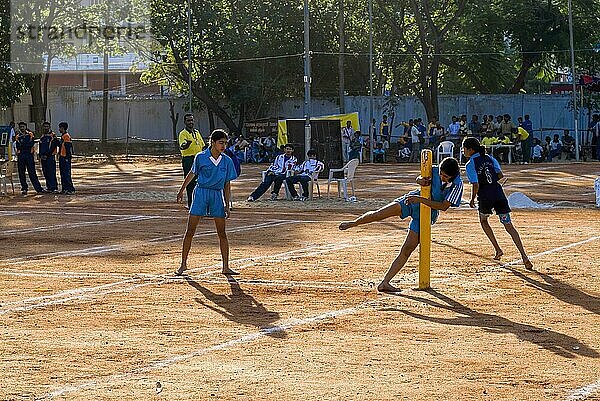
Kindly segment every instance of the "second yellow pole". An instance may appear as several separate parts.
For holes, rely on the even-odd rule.
[[[430,288],[430,271],[431,249],[431,208],[421,203],[420,206],[420,236],[419,259],[419,280],[418,289],[423,290]],[[432,178],[432,150],[426,149],[421,151],[421,178]],[[425,186],[421,188],[421,196],[431,200],[431,186]]]

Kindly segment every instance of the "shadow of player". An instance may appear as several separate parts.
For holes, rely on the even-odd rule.
[[[600,298],[586,293],[574,287],[567,283],[546,274],[535,271],[529,272],[533,275],[539,276],[542,280],[536,280],[535,278],[509,267],[504,268],[524,281],[530,286],[546,293],[557,299],[569,304],[581,307],[595,314],[600,314]]]
[[[398,311],[415,318],[439,324],[475,327],[480,327],[488,332],[498,334],[512,334],[520,340],[532,343],[565,358],[574,358],[576,355],[595,358],[600,356],[597,351],[576,339],[564,334],[530,325],[515,322],[500,316],[478,312],[464,305],[453,299],[434,290],[426,291],[437,298],[442,302],[421,297],[402,294],[396,295],[412,300],[457,313],[459,316],[452,318],[433,317],[398,308],[386,308],[382,310]]]
[[[199,298],[195,298],[196,302],[220,314],[229,320],[238,323],[249,326],[254,326],[258,328],[267,335],[274,337],[281,338],[287,337],[284,329],[272,324],[280,319],[279,313],[267,310],[264,306],[253,297],[242,290],[238,282],[231,276],[226,276],[231,290],[231,294],[227,295],[218,294],[201,285],[190,277],[186,277],[187,283],[198,291],[201,292],[205,299]]]

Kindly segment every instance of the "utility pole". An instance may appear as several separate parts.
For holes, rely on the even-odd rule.
[[[339,0],[339,51],[340,53],[338,59],[339,88],[340,113],[345,115],[345,99],[344,101],[345,83],[344,61],[345,55],[345,31],[344,0]]]
[[[573,33],[572,4],[572,0],[568,0],[568,11],[569,31],[570,47],[571,65],[572,85],[573,107],[573,112],[575,135],[575,152],[576,160],[579,161],[580,159],[579,147],[580,141],[579,142],[578,122],[577,99],[577,94],[575,76],[576,78],[575,71],[574,44]]]
[[[192,103],[193,99],[192,84],[192,54],[191,47],[192,49],[191,40],[191,0],[187,0],[187,36],[188,44],[187,42],[188,64],[188,83],[189,99],[188,112],[192,114]]]
[[[374,138],[373,131],[375,128],[373,125],[374,103],[373,96],[373,19],[372,0],[368,0],[369,24],[369,84],[370,90],[369,94],[370,98],[369,105],[369,132],[370,154],[370,162],[373,163],[374,161],[374,155],[373,151],[374,147]]]
[[[305,94],[304,114],[305,118],[305,154],[311,147],[311,124],[310,119],[311,111],[310,107],[311,99],[310,91],[311,77],[310,63],[309,26],[309,7],[308,0],[304,0],[304,72]]]
[[[102,114],[101,141],[104,145],[107,141],[108,108],[109,86],[109,53],[108,55],[109,39],[105,35],[104,43],[103,66],[103,91]],[[110,11],[109,4],[107,1],[106,6],[106,12],[105,23],[108,28],[110,21]]]

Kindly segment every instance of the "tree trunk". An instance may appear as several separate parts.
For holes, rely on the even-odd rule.
[[[534,57],[524,54],[522,62],[521,67],[513,85],[507,93],[515,94],[520,92],[524,87],[527,74],[536,61]]]
[[[208,112],[209,122],[209,127],[211,134],[215,129],[215,123],[214,114],[211,109],[208,109],[207,112]]]
[[[224,123],[231,134],[237,134],[241,131],[230,115],[219,105],[217,101],[212,98],[206,90],[202,81],[202,77],[199,77],[192,81],[192,94],[195,96],[206,105],[208,109],[213,111],[220,120]],[[189,72],[185,66],[178,50],[171,40],[170,46],[179,71],[184,81],[187,81],[189,76]]]
[[[43,100],[42,78],[42,74],[33,74],[32,87],[31,85],[30,90],[32,101],[32,105],[33,121],[35,124],[35,129],[36,133],[40,134],[42,125],[46,118],[46,107]]]
[[[178,121],[179,117],[179,112],[175,113],[174,109],[174,105],[173,101],[169,100],[169,107],[170,117],[172,124],[172,133],[173,139],[176,143],[178,141],[177,128]]]
[[[244,102],[243,101],[240,105],[239,111],[238,126],[240,131],[240,133],[243,128],[245,119],[246,110],[246,106]]]
[[[344,58],[345,46],[345,25],[344,0],[339,0],[339,55],[338,62],[339,84],[339,97],[340,113],[345,115],[345,102],[344,98],[345,86]]]

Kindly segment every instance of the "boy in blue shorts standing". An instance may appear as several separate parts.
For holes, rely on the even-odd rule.
[[[463,183],[460,177],[460,169],[457,160],[449,157],[443,160],[438,167],[433,167],[431,179],[418,177],[416,181],[421,186],[431,185],[431,199],[427,199],[420,196],[420,190],[414,190],[378,210],[365,213],[355,220],[341,223],[339,229],[344,230],[364,224],[383,220],[393,216],[398,216],[402,219],[412,217],[407,236],[399,254],[393,262],[384,278],[377,288],[379,292],[399,292],[399,289],[391,285],[390,281],[402,268],[419,243],[420,213],[420,202],[431,208],[431,224],[435,223],[439,214],[439,210],[446,211],[450,206],[459,207],[462,197]]]
[[[477,197],[479,204],[479,214],[481,226],[494,247],[496,252],[494,259],[499,261],[503,253],[495,237],[488,220],[494,210],[507,232],[511,235],[512,239],[520,253],[524,264],[527,269],[532,269],[533,265],[526,253],[519,235],[511,221],[509,204],[502,188],[498,181],[503,177],[501,167],[496,159],[486,154],[485,149],[475,137],[465,138],[462,145],[464,155],[470,158],[465,167],[467,176],[473,187],[470,206],[475,208],[475,198]]]
[[[228,262],[229,258],[229,246],[225,226],[225,222],[230,213],[229,204],[231,194],[230,181],[238,177],[232,159],[224,153],[227,143],[228,137],[225,131],[218,129],[212,132],[210,139],[210,147],[196,155],[190,171],[187,175],[177,195],[177,203],[182,202],[183,196],[187,186],[195,177],[197,181],[193,193],[186,231],[183,244],[181,265],[175,274],[182,275],[187,268],[187,260],[191,245],[198,223],[202,217],[214,218],[215,225],[219,239],[220,248],[223,264],[222,273],[228,275],[239,274],[229,268]]]

